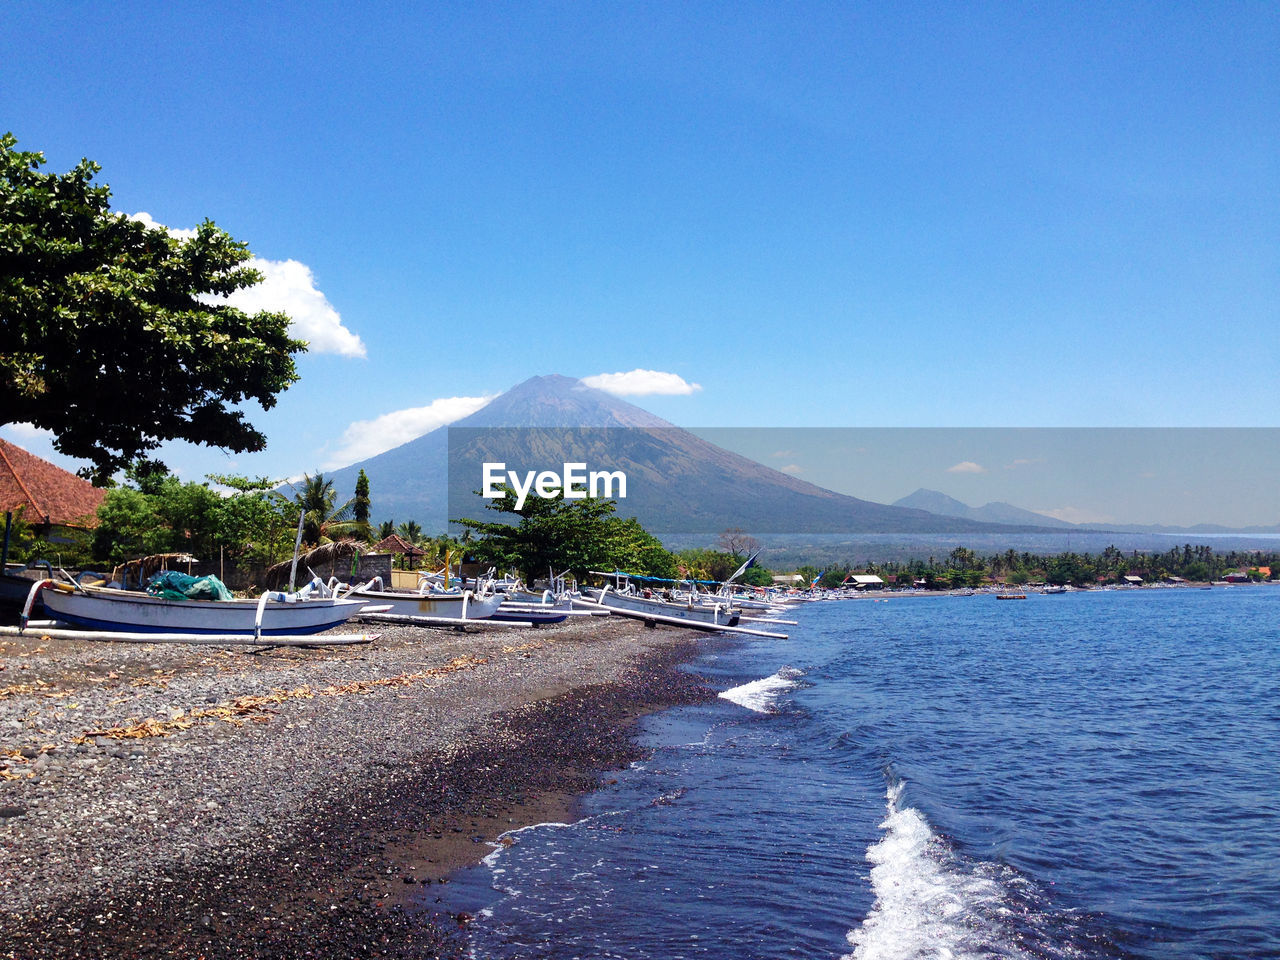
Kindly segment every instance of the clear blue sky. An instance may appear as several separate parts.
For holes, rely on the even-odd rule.
[[[317,352],[301,360],[302,381],[256,422],[269,433],[269,451],[250,457],[176,449],[167,460],[192,480],[213,469],[279,476],[336,464],[353,442],[348,426],[448,398],[490,396],[536,373],[587,376],[648,368],[701,386],[687,395],[628,397],[674,423],[693,426],[1276,426],[1280,395],[1280,6],[1263,3],[990,4],[724,3],[294,4],[8,3],[0,30],[0,124],[63,171],[85,155],[101,163],[117,209],[185,229],[208,216],[269,261],[302,263],[364,357]],[[40,438],[4,433],[41,454]]]

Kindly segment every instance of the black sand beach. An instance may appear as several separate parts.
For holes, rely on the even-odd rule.
[[[325,651],[276,650],[259,654],[177,646],[108,645],[26,638],[0,640],[0,771],[12,779],[0,779],[0,957],[254,957],[425,957],[458,955],[468,917],[450,912],[441,888],[451,871],[484,857],[499,834],[522,825],[565,818],[605,772],[639,756],[629,736],[630,722],[646,711],[713,695],[698,679],[676,668],[692,656],[698,640],[678,630],[648,630],[633,622],[584,618],[552,629],[466,632],[395,627],[372,646]]]

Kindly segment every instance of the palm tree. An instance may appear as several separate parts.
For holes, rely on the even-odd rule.
[[[303,542],[312,546],[330,541],[336,536],[353,532],[357,525],[353,518],[354,498],[335,509],[337,492],[331,479],[326,479],[321,472],[313,476],[304,474],[302,490],[295,494],[295,501],[303,512]]]
[[[382,522],[378,527],[377,538],[380,542],[396,533],[396,525],[393,519]]]
[[[415,520],[410,520],[400,524],[396,532],[407,542],[415,546],[419,545],[423,538],[423,532],[421,527]]]

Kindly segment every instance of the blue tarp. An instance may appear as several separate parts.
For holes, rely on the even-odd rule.
[[[632,580],[652,582],[680,584],[681,583],[691,583],[703,585],[719,585],[720,581],[709,581],[682,579],[675,580],[627,573],[622,571],[616,571],[610,576],[621,577],[627,577]]]

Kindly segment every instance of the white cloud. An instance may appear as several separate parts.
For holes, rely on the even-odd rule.
[[[700,384],[687,382],[678,374],[638,368],[629,372],[605,373],[584,378],[580,381],[587,386],[620,396],[671,395],[689,395],[702,389]]]
[[[273,261],[253,257],[245,264],[260,271],[264,278],[263,283],[236,291],[228,299],[229,303],[249,313],[263,310],[284,312],[292,319],[291,334],[307,341],[312,352],[337,354],[352,357],[366,357],[366,348],[360,338],[344,326],[338,312],[316,286],[314,275],[309,267],[295,260]]]
[[[946,469],[946,472],[960,474],[979,474],[987,472],[985,468],[975,462],[969,461],[963,461]]]
[[[166,229],[171,235],[180,239],[189,239],[194,237],[197,233],[196,229],[181,229],[168,227],[158,222],[148,212],[140,212],[127,216],[131,219],[142,223],[150,229]]]
[[[1010,470],[1025,466],[1036,465],[1046,463],[1046,458],[1017,458],[1010,463],[1005,465],[1005,470]]]
[[[402,410],[382,415],[372,420],[357,421],[350,424],[344,432],[339,447],[324,465],[324,469],[334,469],[360,461],[391,449],[477,411],[493,399],[495,395],[476,397],[460,397],[440,398],[425,406]]]
[[[779,468],[778,468],[780,472],[796,475],[803,473],[803,468],[796,464],[790,464]]]
[[[343,325],[340,314],[317,287],[314,275],[307,265],[292,259],[277,261],[253,257],[244,264],[262,273],[264,280],[255,286],[236,291],[226,301],[249,314],[260,311],[285,312],[291,319],[291,335],[308,342],[310,352],[329,353],[362,358],[367,355],[365,346],[359,337]],[[144,211],[131,215],[133,219],[155,228],[164,227]],[[195,236],[196,230],[167,228],[172,235],[185,239]]]

